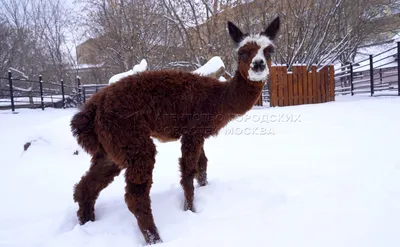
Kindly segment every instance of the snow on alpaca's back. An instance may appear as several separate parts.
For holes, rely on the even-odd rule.
[[[198,74],[202,76],[206,76],[216,72],[217,71],[222,67],[225,68],[224,62],[222,60],[219,56],[213,56],[209,61],[199,68],[192,72],[193,73]],[[109,79],[109,84],[115,83],[116,82],[125,77],[142,72],[146,70],[148,65],[146,60],[144,58],[140,63],[140,64],[135,65],[132,70],[131,70],[117,74],[113,76]],[[221,81],[226,81],[226,79],[222,76],[218,79]]]
[[[222,60],[219,56],[213,56],[209,61],[199,68],[192,72],[203,76],[211,75],[220,69],[221,67],[225,68],[224,62]],[[226,79],[225,78],[221,76],[219,79],[221,81],[226,81]]]
[[[113,76],[109,79],[109,84],[115,83],[121,79],[130,75],[136,74],[143,71],[147,70],[147,61],[144,59],[142,59],[141,62],[133,67],[132,70],[131,70],[117,74]]]
[[[194,71],[192,72],[201,75],[208,75],[213,73],[219,69],[219,68],[223,67],[225,68],[224,64],[222,60],[219,56],[214,56],[216,57],[213,57],[206,63],[201,67]]]

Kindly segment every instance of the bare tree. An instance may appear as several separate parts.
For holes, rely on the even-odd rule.
[[[358,1],[346,0],[278,0],[163,0],[159,1],[129,0],[80,0],[85,2],[89,13],[85,22],[90,37],[96,40],[97,49],[95,53],[98,61],[105,61],[118,66],[118,72],[129,69],[143,58],[147,58],[151,69],[158,69],[170,67],[187,67],[191,69],[198,68],[214,56],[221,56],[228,71],[234,71],[236,64],[236,58],[230,55],[231,43],[226,31],[226,21],[231,20],[247,32],[261,28],[277,15],[281,15],[283,28],[277,41],[278,48],[273,61],[291,66],[297,63],[320,66],[338,61],[345,63],[351,60],[359,47],[367,42],[379,39],[380,34],[385,31],[380,21],[391,14],[383,10],[398,8],[399,0],[362,0]]]
[[[176,39],[176,33],[174,28],[170,22],[166,22],[164,18],[165,13],[162,5],[159,1],[151,0],[116,0],[112,1],[100,0],[84,0],[87,16],[82,22],[86,27],[88,38],[92,38],[92,47],[96,48],[93,52],[97,53],[92,61],[105,62],[109,65],[116,66],[115,70],[110,72],[117,73],[131,69],[133,65],[138,63],[144,58],[147,60],[151,69],[166,68],[170,62],[178,61],[185,49],[179,48],[179,39]]]
[[[350,62],[354,62],[354,58],[359,47],[368,43],[372,43],[385,38],[386,33],[393,31],[398,27],[400,23],[395,21],[392,26],[382,23],[389,18],[391,22],[395,20],[392,15],[394,10],[399,10],[400,1],[380,0],[368,0],[352,1],[346,0],[339,10],[336,23],[337,31],[339,37],[344,37],[348,34],[350,34],[348,45],[339,55],[339,61],[343,64]]]
[[[56,80],[60,80],[61,78],[65,78],[66,68],[68,65],[67,60],[66,39],[65,35],[68,27],[70,14],[68,9],[63,5],[63,1],[57,0],[36,0],[32,7],[31,14],[31,18],[33,22],[35,30],[39,38],[39,43],[43,46],[43,50],[48,60],[46,66],[43,70],[52,72],[48,75],[49,79]]]
[[[68,66],[65,59],[66,55],[65,50],[65,32],[68,25],[68,12],[66,8],[60,0],[2,0],[0,3],[0,15],[3,19],[0,26],[2,32],[7,32],[7,38],[2,42],[4,49],[8,43],[7,52],[3,54],[2,75],[11,67],[23,72],[31,77],[35,78],[40,74],[47,72],[50,78],[48,79],[58,80],[65,75],[65,68]]]
[[[279,46],[278,53],[276,60],[282,63],[286,64],[290,67],[297,63],[304,64],[310,66],[313,64],[320,66],[331,63],[338,60],[343,63],[350,61],[360,45],[368,41],[376,39],[384,31],[376,20],[378,20],[386,15],[382,10],[391,1],[383,0],[362,0],[358,1],[344,0],[328,0],[324,1],[314,0],[300,0],[296,1],[282,0],[276,5],[276,12],[283,17],[283,26],[281,34],[281,38],[278,42]]]
[[[231,42],[226,33],[226,21],[233,15],[222,13],[222,12],[232,6],[234,1],[228,0],[179,0],[175,1],[169,0],[162,0],[166,13],[165,18],[173,24],[179,31],[179,37],[186,50],[186,56],[188,61],[194,68],[198,68],[208,61],[212,56],[221,56],[230,65],[231,54],[230,49],[232,49]]]
[[[0,37],[4,37],[0,40],[0,72],[1,72],[0,76],[4,76],[4,72],[7,71],[9,61],[10,61],[12,47],[12,43],[10,38],[11,36],[11,30],[4,20],[0,17]]]

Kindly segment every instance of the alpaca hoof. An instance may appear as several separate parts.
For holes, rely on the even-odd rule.
[[[93,221],[91,222],[95,221],[94,217],[84,216],[85,217],[80,217],[79,220],[80,225],[83,225],[90,221]]]
[[[208,183],[207,181],[206,181],[198,181],[199,187],[203,187],[209,184]]]
[[[147,245],[160,244],[164,242],[160,239],[156,240],[154,240],[146,242]]]
[[[185,200],[183,209],[185,210],[183,211],[189,211],[189,210],[193,212],[194,214],[195,212],[195,210],[193,206],[193,203],[190,203],[186,200]]]
[[[93,212],[92,213],[89,209],[85,209],[81,211],[83,212],[82,213],[78,211],[78,214],[80,225],[83,225],[89,221],[95,221],[95,216]]]
[[[196,176],[196,179],[199,186],[200,187],[206,186],[208,183],[207,178],[207,174],[204,172],[200,173],[199,172]]]
[[[156,229],[152,231],[146,231],[146,233],[144,235],[146,242],[147,245],[149,245],[163,243],[163,242],[159,235],[157,230]]]

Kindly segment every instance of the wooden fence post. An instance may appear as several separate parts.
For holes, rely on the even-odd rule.
[[[330,99],[331,101],[335,101],[335,88],[334,71],[334,67],[332,64],[330,67],[330,85],[331,95]]]
[[[8,74],[9,88],[10,92],[11,104],[12,112],[15,112],[15,110],[14,95],[13,86],[12,73],[9,69]]]
[[[317,70],[315,65],[313,66],[312,67],[312,72],[313,88],[313,103],[318,103],[318,93],[317,78],[318,80],[317,74]]]
[[[325,85],[324,83],[325,91],[325,101],[323,102],[328,102],[330,98],[330,94],[329,87],[330,86],[329,79],[329,67],[326,65],[324,69],[324,77]]]
[[[288,106],[290,101],[289,98],[289,89],[288,84],[289,86],[288,79],[288,73],[287,66],[283,66],[282,70],[283,78],[283,95],[284,99],[283,100],[283,104],[286,106]]]
[[[294,89],[293,80],[294,82],[293,78],[294,74],[292,73],[288,73],[287,75],[288,89],[288,93],[289,97],[288,98],[289,106],[293,106],[294,104]]]
[[[273,107],[277,106],[277,82],[276,71],[277,67],[276,66],[272,66],[271,69],[271,76],[269,92],[270,92],[270,106]]]
[[[311,104],[313,103],[313,80],[312,80],[313,78],[311,70],[309,73],[307,70],[307,75],[308,79],[307,77],[308,85],[308,103]]]
[[[294,104],[294,93],[293,76],[293,71],[291,72],[288,71],[287,75],[288,95],[288,106],[293,106]],[[286,67],[286,71],[288,68],[289,67]]]
[[[319,102],[317,103],[322,103],[323,101],[323,94],[322,96],[323,92],[322,88],[323,86],[323,69],[321,68],[319,68],[318,73],[318,82],[319,86],[318,84],[319,92]]]
[[[278,89],[277,94],[278,92],[278,106],[284,106],[284,93],[283,76],[284,78],[283,72],[283,68],[282,66],[278,66],[276,72],[277,70],[277,85]]]
[[[293,105],[298,105],[299,103],[299,97],[298,90],[299,92],[298,83],[298,79],[297,68],[296,66],[292,66],[292,75],[293,93]]]
[[[326,101],[326,95],[327,97],[326,91],[326,87],[327,83],[326,78],[326,68],[328,67],[324,66],[326,67],[321,68],[320,73],[321,71],[321,78],[320,76],[321,84],[321,91],[322,95],[321,96],[321,103],[327,102]]]
[[[302,66],[302,74],[303,80],[302,78],[303,84],[303,102],[304,104],[308,104],[309,103],[308,98],[308,82],[307,78],[308,80],[307,71],[307,66]]]
[[[304,103],[303,87],[303,83],[302,68],[301,66],[297,66],[296,70],[297,74],[298,88],[298,104],[301,105]]]

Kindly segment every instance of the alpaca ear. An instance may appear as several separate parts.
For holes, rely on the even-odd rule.
[[[228,21],[228,28],[230,36],[235,43],[237,44],[241,42],[244,36],[244,35],[240,29],[235,25],[232,22]]]
[[[280,28],[280,17],[278,16],[273,20],[265,30],[265,31],[260,34],[266,36],[272,40],[274,40],[275,39],[278,32]]]

